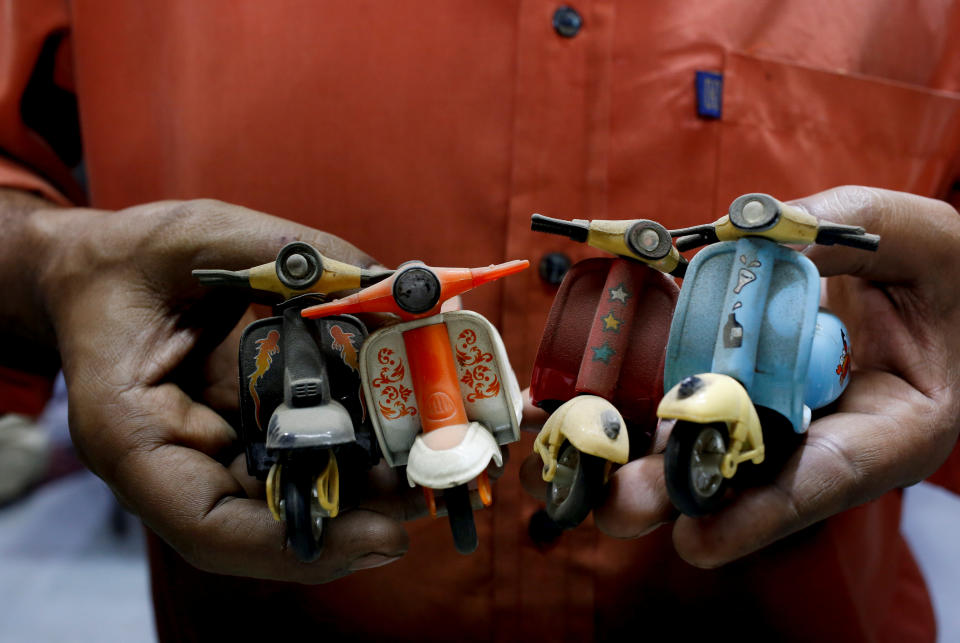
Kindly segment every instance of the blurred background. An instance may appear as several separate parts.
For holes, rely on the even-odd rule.
[[[13,498],[0,498],[0,643],[121,641],[132,643],[155,641],[143,531],[139,521],[121,509],[104,483],[84,469],[73,454],[67,429],[66,396],[62,380],[58,380],[53,399],[34,427],[0,425],[0,493],[9,493]],[[907,490],[902,528],[915,553],[930,589],[940,631],[937,639],[944,643],[960,641],[960,565],[955,545],[960,528],[960,497],[923,482]],[[27,488],[19,492],[11,487],[11,471],[25,480]]]

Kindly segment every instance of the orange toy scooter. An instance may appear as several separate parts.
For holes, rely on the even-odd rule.
[[[442,490],[456,548],[465,555],[475,550],[478,542],[467,483],[477,477],[479,496],[486,507],[492,503],[492,492],[486,469],[491,460],[503,464],[499,445],[518,441],[522,402],[519,387],[509,364],[503,342],[493,325],[479,314],[469,311],[441,312],[441,303],[457,295],[528,267],[529,261],[519,260],[482,268],[432,268],[418,261],[403,264],[392,277],[343,299],[304,309],[302,315],[308,318],[363,312],[388,312],[397,314],[404,323],[380,329],[368,337],[360,352],[361,377],[367,404],[384,457],[392,467],[406,465],[408,482],[423,486],[431,514],[437,515],[433,489]]]

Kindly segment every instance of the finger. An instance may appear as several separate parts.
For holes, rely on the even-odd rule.
[[[522,391],[523,406],[521,424],[521,429],[527,431],[538,432],[549,416],[549,413],[535,406],[532,402],[529,386]]]
[[[228,468],[229,473],[238,483],[242,488],[246,497],[261,500],[265,500],[265,483],[257,479],[249,474],[247,466],[245,453],[239,453],[231,462]]]
[[[400,522],[376,512],[363,510],[348,511],[335,519],[324,521],[324,548],[319,560],[309,564],[300,563],[285,546],[284,524],[275,521],[263,501],[244,498],[244,490],[227,469],[195,450],[173,445],[165,445],[152,450],[135,452],[125,459],[118,473],[128,504],[139,508],[142,519],[193,565],[210,572],[312,583],[325,582],[376,562],[384,563],[401,557],[408,547],[408,537]]]
[[[608,535],[619,538],[635,538],[645,535],[664,523],[673,520],[677,513],[670,502],[667,493],[664,476],[664,463],[662,455],[651,455],[633,461],[623,466],[610,478],[607,495],[603,503],[594,510],[595,523],[599,529]]]
[[[538,454],[534,453],[527,456],[521,464],[519,475],[521,484],[524,490],[533,497],[542,502],[546,501],[548,485],[542,478],[543,461]]]
[[[359,508],[373,511],[400,521],[414,520],[427,514],[427,505],[422,488],[418,486],[411,487],[403,471],[390,467],[385,461],[381,461],[368,472],[365,479],[364,486],[359,492],[359,498],[355,505]]]
[[[659,419],[654,435],[650,452],[654,454],[659,454],[664,452],[671,433],[676,423],[677,419]]]
[[[806,250],[807,255],[817,266],[823,276],[849,274],[886,283],[910,283],[929,270],[956,262],[954,249],[960,244],[960,218],[950,205],[942,201],[894,191],[855,186],[847,186],[829,190],[792,202],[823,221],[860,226],[881,237],[879,251],[872,252],[839,246],[812,246]]]
[[[801,447],[789,460],[772,485],[746,490],[738,496],[736,502],[714,515],[699,519],[680,516],[672,533],[676,550],[686,560],[700,567],[717,567],[752,552],[829,516],[877,497],[891,488],[910,484],[930,474],[949,452],[949,436],[927,431],[918,419],[935,413],[934,403],[896,377],[887,373],[859,371],[838,406],[838,412],[815,421]]]

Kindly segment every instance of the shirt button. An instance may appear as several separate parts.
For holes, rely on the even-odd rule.
[[[553,252],[545,255],[541,258],[538,269],[541,279],[548,284],[556,286],[561,283],[565,275],[572,265],[571,259],[565,254],[558,252]]]
[[[577,35],[583,24],[582,18],[576,10],[568,6],[562,6],[555,11],[553,15],[553,26],[556,32],[562,37],[571,38]]]

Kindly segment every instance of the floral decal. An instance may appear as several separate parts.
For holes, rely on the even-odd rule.
[[[457,362],[461,368],[462,374],[460,381],[473,391],[467,395],[467,401],[472,403],[480,399],[495,397],[500,393],[500,383],[496,373],[487,363],[493,363],[493,354],[485,352],[477,345],[477,335],[472,329],[466,328],[458,335],[455,349]]]
[[[406,405],[413,391],[400,383],[405,373],[403,362],[394,356],[394,351],[388,348],[382,348],[377,355],[378,362],[382,365],[378,376],[371,383],[373,388],[377,389],[380,397],[378,404],[382,415],[387,419],[392,420],[407,415],[413,416],[417,414],[417,407]]]

